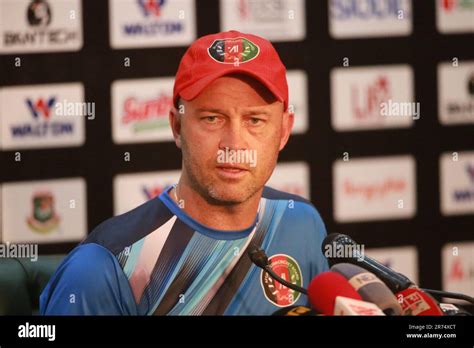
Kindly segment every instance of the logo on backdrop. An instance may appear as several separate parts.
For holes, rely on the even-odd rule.
[[[32,214],[27,219],[27,223],[31,230],[41,233],[46,233],[50,232],[54,230],[58,227],[60,221],[60,217],[56,214],[54,205],[55,203],[53,194],[47,191],[45,192],[37,192],[33,194],[32,201]]]
[[[134,133],[140,133],[140,132],[166,128],[169,126],[168,113],[172,104],[172,98],[170,94],[161,93],[157,97],[148,99],[141,99],[135,96],[131,96],[125,99],[123,106],[123,113],[121,121],[124,126],[130,126]]]
[[[469,162],[465,164],[464,171],[465,175],[468,180],[467,180],[470,184],[469,186],[467,185],[462,188],[454,189],[453,192],[453,197],[454,201],[459,202],[465,202],[474,201],[474,162]]]
[[[145,21],[125,23],[122,27],[123,33],[128,36],[147,36],[166,35],[183,32],[183,23],[178,20],[165,20],[162,14],[163,7],[167,4],[164,0],[137,0],[137,4],[143,17],[145,18]]]
[[[411,0],[380,0],[376,1],[370,0],[331,0],[329,3],[330,32],[332,36],[338,38],[361,37],[390,36],[409,35],[412,29],[411,14]]]
[[[166,0],[137,0],[137,1],[143,12],[144,17],[153,16],[159,17],[161,14],[161,8],[164,4]]]
[[[388,77],[380,74],[377,78],[368,85],[361,86],[359,85],[351,85],[351,94],[352,116],[359,120],[372,119],[378,123],[383,122],[384,118],[380,117],[380,104],[389,100],[392,96],[390,84]]]
[[[474,152],[460,152],[456,155],[460,157],[454,162],[452,153],[444,153],[440,158],[440,176],[441,212],[445,215],[468,214],[474,212]]]
[[[67,134],[74,134],[74,123],[70,122],[51,121],[52,114],[54,114],[53,109],[56,102],[56,97],[52,96],[48,98],[40,98],[36,99],[30,98],[26,98],[25,103],[33,120],[32,122],[12,124],[10,127],[12,138],[23,138],[28,137],[33,138],[38,137],[59,136]]]
[[[339,160],[334,163],[333,168],[334,190],[334,212],[336,221],[341,222],[376,220],[394,218],[409,218],[413,216],[416,210],[415,169],[415,163],[412,156],[390,156],[352,159],[348,161]]]
[[[457,242],[455,243],[450,243],[443,246],[442,256],[443,272],[443,290],[468,294],[472,296],[474,293],[474,258],[472,258],[474,251],[474,242]]]
[[[28,7],[27,17],[30,25],[35,26],[48,26],[51,22],[51,10],[49,5],[46,1],[40,0],[33,0]]]
[[[285,307],[294,304],[298,299],[302,295],[298,292],[291,289],[272,279],[267,272],[261,270],[260,279],[264,294],[268,301],[279,307]],[[296,260],[290,256],[285,254],[277,254],[269,257],[269,262],[274,272],[282,278],[293,284],[301,287],[303,283],[302,274],[300,267]]]
[[[463,100],[458,100],[448,101],[446,110],[447,116],[453,119],[465,117],[465,115],[471,115],[471,117],[474,117],[474,70],[465,80],[465,89],[469,97]]]
[[[333,127],[339,131],[410,127],[414,121],[420,118],[420,112],[419,103],[414,102],[413,85],[413,72],[410,66],[404,65],[391,65],[387,66],[354,67],[336,68],[331,71],[331,119]]]
[[[474,123],[474,61],[465,61],[460,63],[458,67],[453,67],[451,63],[441,63],[438,67],[438,114],[440,122],[444,125],[457,124]]]
[[[249,20],[269,22],[279,23],[285,19],[285,5],[283,0],[267,0],[265,1],[239,1],[238,5],[238,13],[241,20]]]
[[[115,143],[151,142],[172,140],[173,139],[168,116],[173,103],[172,98],[173,78],[153,78],[149,79],[119,80],[112,83],[112,111],[113,139]]]
[[[113,48],[120,48],[153,47],[186,45],[192,42],[196,36],[195,15],[195,0],[181,0],[177,1],[163,0],[120,0],[120,1],[109,1],[109,25],[110,43]]]
[[[0,46],[0,51],[9,53],[32,52],[65,51],[78,50],[82,45],[82,33],[81,4],[79,0],[61,1],[52,0],[48,1],[44,0],[34,0],[29,2],[27,6],[22,6],[20,1],[0,2],[1,12],[3,12]]]
[[[84,90],[81,83],[64,83],[57,84],[15,86],[0,88],[0,99],[3,103],[0,112],[0,138],[4,149],[46,148],[70,146],[81,146],[85,140],[85,121],[82,114],[84,105],[94,103],[84,103]]]
[[[437,17],[437,27],[440,32],[445,33],[474,32],[474,22],[473,18],[474,14],[474,0],[437,0],[437,9],[436,13]]]
[[[220,22],[222,31],[233,30],[237,30],[241,32],[251,33],[265,38],[272,41],[288,41],[303,40],[306,34],[305,32],[306,28],[304,0],[220,0]]]

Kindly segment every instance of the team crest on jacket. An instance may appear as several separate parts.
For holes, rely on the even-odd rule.
[[[288,288],[270,277],[268,273],[262,270],[260,278],[261,279],[261,283],[265,297],[273,304],[279,307],[285,307],[294,304],[299,298],[301,294],[298,292]],[[274,272],[282,278],[298,286],[302,287],[303,282],[301,269],[295,259],[288,255],[282,254],[277,254],[269,257],[269,262]]]
[[[259,46],[255,44],[251,41],[245,38],[234,38],[228,39],[215,40],[212,44],[208,49],[208,54],[216,61],[220,63],[229,64],[235,64],[244,63],[249,61],[257,57],[260,50]]]

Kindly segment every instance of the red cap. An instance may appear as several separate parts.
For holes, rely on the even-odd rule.
[[[176,107],[179,96],[186,100],[191,100],[198,96],[200,92],[217,78],[234,73],[241,73],[253,77],[269,89],[279,101],[283,102],[285,111],[288,106],[288,87],[285,68],[272,44],[267,40],[257,36],[232,30],[215,34],[204,36],[196,40],[187,50],[181,60],[175,79],[173,94],[173,102]]]

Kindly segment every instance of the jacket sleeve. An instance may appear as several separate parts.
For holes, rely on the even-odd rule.
[[[57,269],[40,295],[40,315],[136,315],[137,310],[127,278],[114,255],[107,249],[95,243],[79,245],[70,253]]]

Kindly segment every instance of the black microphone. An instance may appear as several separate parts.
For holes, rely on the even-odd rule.
[[[340,263],[348,263],[360,266],[373,273],[385,283],[395,295],[396,294],[410,287],[417,286],[410,279],[373,259],[367,256],[360,254],[357,249],[357,243],[349,236],[342,234],[332,233],[325,238],[322,244],[322,251],[328,260],[330,266]],[[474,298],[467,295],[443,291],[421,288],[421,290],[430,294],[435,297],[443,297],[464,300],[474,304]],[[327,251],[334,250],[347,247],[353,246],[350,255],[336,256],[328,255]]]
[[[254,264],[268,273],[272,278],[280,283],[285,286],[302,294],[307,295],[307,290],[297,285],[291,283],[282,278],[275,273],[272,269],[269,263],[268,257],[265,252],[252,242],[248,246],[247,252],[251,260]]]
[[[357,246],[356,242],[346,235],[342,234],[332,233],[325,238],[322,244],[322,251],[331,266],[340,263],[348,263],[363,267],[365,269],[373,273],[387,285],[393,293],[397,293],[413,285],[413,282],[402,274],[396,272],[382,264],[358,252],[356,246]],[[336,250],[347,246],[352,246],[350,255],[343,255],[343,257],[328,255],[327,251]],[[334,255],[337,253],[331,253]]]

